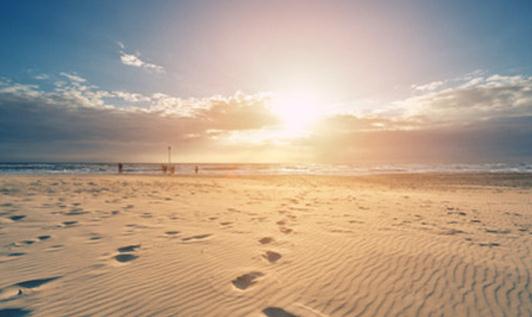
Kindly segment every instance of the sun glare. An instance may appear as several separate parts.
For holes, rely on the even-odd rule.
[[[314,123],[324,116],[324,111],[320,107],[320,103],[317,97],[309,93],[290,93],[288,94],[278,94],[274,95],[270,106],[272,111],[279,119],[282,125],[282,129],[288,133],[294,135],[299,134],[308,133]]]

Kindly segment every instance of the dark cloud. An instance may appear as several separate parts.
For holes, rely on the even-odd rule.
[[[532,157],[532,116],[492,119],[461,126],[450,126],[433,128],[426,126],[421,129],[401,130],[388,130],[384,129],[362,130],[356,131],[356,127],[350,131],[321,134],[307,140],[306,146],[315,149],[315,160],[323,162],[334,162],[353,163],[374,162],[429,163],[433,162],[446,163],[467,162],[474,163],[483,162],[506,161],[518,162],[529,161]],[[361,125],[371,125],[366,122]],[[361,119],[356,121],[365,121]]]
[[[54,160],[71,159],[83,153],[84,157],[98,157],[93,152],[99,152],[101,157],[110,158],[115,157],[114,151],[124,155],[154,151],[165,147],[169,144],[179,144],[182,150],[193,151],[199,148],[212,146],[211,134],[215,131],[220,134],[225,131],[259,129],[265,126],[275,124],[276,120],[266,108],[263,96],[236,94],[230,97],[219,97],[183,100],[164,95],[138,98],[151,103],[143,107],[132,107],[122,108],[106,104],[105,98],[118,96],[130,101],[132,94],[118,94],[81,85],[82,81],[76,79],[74,82],[50,92],[39,91],[35,86],[6,83],[0,90],[0,160],[34,159],[38,160],[44,157]]]

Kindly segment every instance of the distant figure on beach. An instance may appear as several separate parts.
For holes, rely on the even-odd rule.
[[[168,166],[164,164],[161,166],[161,168],[163,173],[166,174],[168,169]]]
[[[174,165],[170,165],[168,169],[168,170],[170,174],[174,174],[175,172],[175,167]]]
[[[118,163],[118,173],[122,173],[123,171],[123,164],[122,163]]]
[[[198,174],[199,169],[198,166],[195,166],[195,174]]]

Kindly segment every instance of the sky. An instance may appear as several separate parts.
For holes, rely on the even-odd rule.
[[[174,147],[173,159],[183,162],[410,163],[532,162],[532,1],[164,1],[3,1],[0,15],[0,161],[34,161],[157,162],[165,160],[167,145]]]

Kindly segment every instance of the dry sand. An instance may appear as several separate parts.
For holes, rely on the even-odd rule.
[[[0,181],[0,315],[71,316],[474,316],[532,316],[531,276],[532,269],[532,195],[530,175],[412,175],[357,177],[168,177],[123,175],[119,176],[1,176]]]

